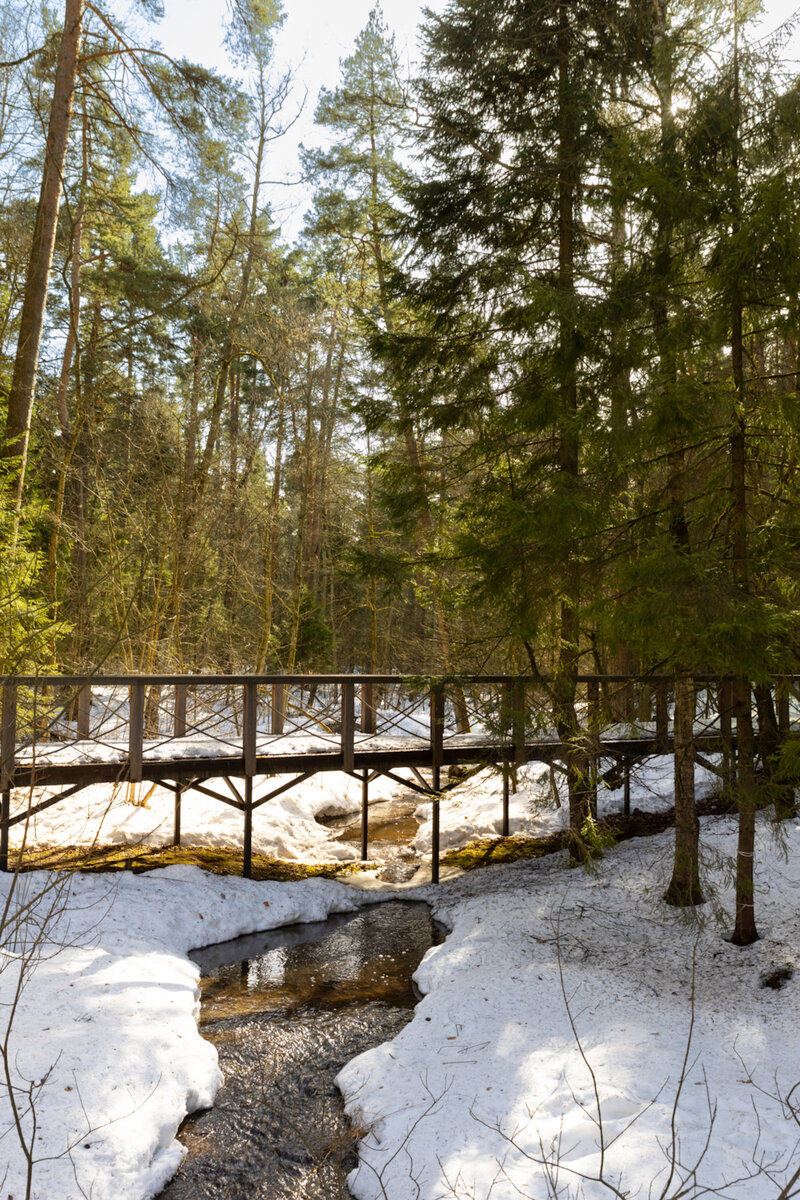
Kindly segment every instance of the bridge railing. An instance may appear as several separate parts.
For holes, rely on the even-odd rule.
[[[497,675],[467,676],[456,679],[391,675],[86,675],[1,677],[0,788],[11,786],[19,763],[68,762],[72,750],[80,761],[125,762],[127,779],[141,781],[145,757],[191,756],[205,739],[204,754],[245,758],[248,767],[288,737],[310,741],[318,753],[338,754],[344,770],[352,770],[356,751],[378,738],[406,739],[410,743],[428,742],[432,763],[438,746],[455,748],[477,738],[508,746],[520,762],[527,742],[554,736],[549,679]],[[652,736],[662,748],[670,741],[673,677],[665,676],[579,675],[576,707],[582,728],[599,738],[615,728],[620,736]],[[695,677],[697,733],[714,732],[732,744],[735,740],[735,720],[731,680],[723,676]],[[782,736],[789,732],[800,693],[794,675],[775,679],[769,694],[776,728]]]
[[[553,726],[551,680],[531,676],[475,675],[455,678],[368,674],[284,675],[108,675],[1,676],[2,704],[0,715],[0,858],[7,860],[10,796],[14,787],[69,786],[62,798],[90,782],[175,779],[176,828],[179,832],[181,787],[191,763],[198,779],[237,774],[246,781],[241,803],[246,831],[252,830],[253,778],[282,771],[361,771],[366,781],[368,762],[382,771],[404,762],[430,772],[429,791],[438,798],[443,768],[458,762],[492,761],[503,765],[503,833],[508,834],[508,771],[532,757],[558,757],[559,737]],[[609,757],[628,764],[637,753],[667,752],[671,741],[674,677],[667,675],[646,676],[585,674],[577,678],[576,709],[580,729],[594,746],[594,758]],[[732,679],[723,676],[695,676],[695,733],[699,747],[713,745],[731,761],[737,747]],[[753,724],[764,713],[780,740],[800,725],[800,691],[797,677],[786,674],[762,689]],[[36,812],[58,801],[58,797],[31,803]],[[438,845],[438,801],[434,801],[434,845]],[[362,841],[366,842],[367,817],[364,809]],[[626,765],[626,807],[630,800]]]

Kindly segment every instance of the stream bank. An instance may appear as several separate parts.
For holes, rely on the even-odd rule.
[[[202,972],[201,1032],[217,1047],[225,1080],[213,1108],[187,1118],[178,1136],[190,1152],[177,1175],[160,1195],[164,1200],[347,1200],[346,1176],[355,1166],[355,1131],[350,1130],[334,1080],[343,1065],[364,1051],[394,1038],[411,1018],[417,998],[410,978],[428,947],[444,939],[426,904],[392,901],[312,924],[292,926],[223,943],[192,953]]]

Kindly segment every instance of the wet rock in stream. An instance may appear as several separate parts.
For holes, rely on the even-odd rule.
[[[347,1200],[346,1174],[356,1166],[355,1143],[358,1132],[350,1129],[334,1079],[343,1064],[363,1051],[393,1038],[411,1018],[415,997],[410,977],[427,947],[441,939],[425,905],[390,903],[367,908],[355,916],[266,935],[264,941],[276,943],[257,957],[240,962],[223,961],[211,971],[204,967],[201,1033],[217,1046],[225,1080],[213,1109],[189,1118],[178,1136],[190,1151],[178,1174],[160,1195],[170,1200]],[[254,939],[240,939],[251,954]],[[292,940],[315,934],[317,940]]]

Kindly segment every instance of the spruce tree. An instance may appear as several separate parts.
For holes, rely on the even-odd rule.
[[[529,671],[554,678],[548,690],[553,720],[566,749],[572,851],[577,858],[586,853],[581,832],[593,808],[592,754],[579,720],[577,678],[586,643],[585,613],[596,588],[592,542],[603,508],[601,480],[589,477],[589,448],[600,416],[595,381],[593,264],[586,196],[601,153],[609,44],[615,35],[604,4],[508,0],[492,9],[480,0],[459,0],[427,22],[425,72],[418,88],[425,168],[421,180],[407,193],[408,215],[400,227],[413,246],[399,287],[413,311],[413,323],[378,340],[407,408],[447,441],[450,477],[457,480],[455,553],[474,567],[475,597],[501,611],[509,641],[525,650]]]

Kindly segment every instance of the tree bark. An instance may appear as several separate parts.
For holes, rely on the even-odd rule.
[[[9,395],[3,452],[4,457],[13,460],[8,482],[17,517],[21,511],[32,410],[50,274],[54,250],[64,167],[81,44],[84,0],[65,0],[65,14],[48,127],[43,173],[25,285],[17,347]]]
[[[739,675],[735,681],[735,708],[737,719],[737,800],[739,811],[739,826],[737,852],[735,925],[731,940],[736,945],[748,945],[758,939],[754,913],[754,871],[756,784],[754,765],[755,746],[752,721],[750,680]],[[743,297],[737,282],[731,293],[731,365],[734,388],[734,410],[730,441],[730,492],[731,506],[730,535],[733,581],[743,597],[749,595],[749,573],[747,527],[746,457],[747,399],[744,366]],[[740,206],[738,191],[739,159],[739,87],[738,12],[734,33],[734,137],[732,165],[736,191],[733,207],[733,230],[738,229]]]
[[[692,906],[704,902],[699,877],[699,824],[695,807],[694,742],[695,689],[693,680],[686,676],[675,676],[674,742],[675,844],[672,876],[664,897],[666,903],[680,907]]]
[[[559,7],[560,23],[557,36],[559,127],[558,164],[558,287],[561,294],[562,313],[559,332],[560,396],[557,466],[560,487],[567,496],[577,491],[580,474],[580,447],[576,427],[578,396],[576,368],[579,353],[572,309],[575,300],[574,245],[577,152],[572,105],[570,70],[571,36],[568,2],[561,0]],[[583,861],[589,853],[582,830],[597,803],[590,734],[582,728],[576,710],[577,677],[580,655],[580,627],[579,612],[582,582],[578,561],[568,551],[562,564],[563,576],[560,610],[560,639],[554,692],[554,714],[557,731],[565,749],[569,803],[570,854],[573,861]]]

